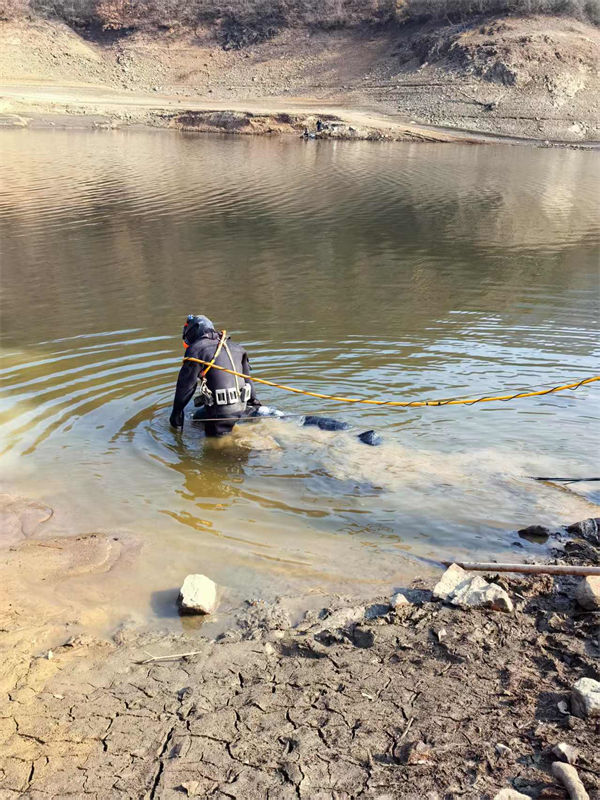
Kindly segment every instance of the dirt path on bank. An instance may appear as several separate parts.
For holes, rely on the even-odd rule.
[[[172,96],[151,95],[140,93],[121,93],[104,87],[74,86],[16,85],[4,84],[0,89],[0,101],[3,112],[0,116],[0,126],[17,127],[112,128],[135,125],[233,133],[294,133],[299,135],[307,128],[314,133],[317,119],[324,120],[337,129],[323,132],[323,138],[385,139],[440,142],[469,140],[476,141],[487,137],[467,132],[444,131],[399,121],[385,115],[302,98],[286,97],[231,101],[208,101],[192,98],[182,99]]]

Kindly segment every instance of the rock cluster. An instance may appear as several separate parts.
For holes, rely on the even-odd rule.
[[[487,582],[480,575],[472,575],[456,564],[452,564],[445,572],[440,580],[433,589],[433,594],[435,598],[459,607],[468,608],[488,608],[508,612],[513,612],[513,604],[507,592],[496,584]]]

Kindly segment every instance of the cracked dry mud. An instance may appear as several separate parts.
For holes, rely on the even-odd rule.
[[[291,626],[283,605],[250,604],[237,628],[214,643],[198,635],[167,635],[124,628],[110,642],[81,636],[54,650],[53,658],[35,657],[0,709],[0,798],[179,798],[183,797],[345,800],[352,798],[491,798],[503,786],[512,785],[534,797],[566,798],[551,776],[550,748],[563,740],[580,750],[578,770],[592,798],[600,797],[599,721],[562,714],[557,703],[568,700],[571,685],[583,675],[598,678],[598,617],[578,612],[572,603],[572,583],[544,579],[503,582],[518,603],[515,615],[477,610],[466,612],[432,602],[430,592],[417,587],[409,594],[414,603],[392,613],[385,602],[367,607],[364,621],[354,622],[361,612],[339,601],[319,614],[311,611],[300,625]],[[171,661],[139,662],[148,658],[192,651],[196,654]]]

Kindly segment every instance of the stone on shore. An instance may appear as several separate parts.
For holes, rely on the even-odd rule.
[[[600,545],[600,517],[596,518],[591,518],[572,524],[567,527],[567,531],[572,534],[580,536],[595,545]]]
[[[180,591],[178,599],[178,603],[180,614],[209,614],[213,613],[217,605],[217,586],[211,579],[204,575],[198,574],[191,574],[186,577]]]
[[[600,717],[600,682],[590,678],[582,678],[573,685],[571,697],[571,707],[573,714],[582,717]]]
[[[403,608],[409,607],[412,605],[406,596],[401,592],[397,592],[393,594],[390,600],[390,605],[393,610],[397,611]]]
[[[575,595],[578,604],[583,608],[590,611],[595,611],[600,609],[600,576],[588,576],[581,580],[577,587]]]
[[[455,591],[468,583],[472,576],[456,564],[452,564],[444,573],[441,578],[435,586],[433,590],[433,597],[443,601],[448,601]]]
[[[498,793],[494,796],[494,800],[531,800],[531,797],[520,792],[512,788],[508,787],[503,789]]]
[[[572,765],[559,762],[554,762],[552,766],[552,773],[554,777],[560,780],[569,793],[571,800],[589,800],[589,795],[580,779],[576,769]]]
[[[520,537],[530,540],[545,540],[552,535],[552,530],[545,526],[537,525],[532,525],[517,531],[517,532]]]
[[[571,764],[575,764],[579,754],[576,748],[564,742],[561,742],[552,748],[552,754],[557,759]]]
[[[474,608],[481,607],[508,612],[512,612],[513,608],[512,602],[506,591],[496,584],[490,584],[480,576],[473,576],[457,565],[453,563],[445,572],[440,580],[433,589],[433,596],[438,599],[463,608]]]

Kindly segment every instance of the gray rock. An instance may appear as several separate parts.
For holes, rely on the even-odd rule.
[[[590,518],[573,524],[567,527],[567,531],[572,534],[580,536],[595,545],[600,545],[600,517],[596,518]]]
[[[573,765],[577,760],[579,754],[576,748],[566,743],[562,742],[552,748],[552,753],[558,760],[566,762]]]
[[[489,585],[481,576],[477,575],[468,579],[466,583],[461,583],[448,599],[453,605],[465,607],[475,607],[483,605],[483,593],[488,589]]]
[[[490,584],[479,575],[473,576],[454,563],[449,567],[433,590],[433,596],[457,606],[467,608],[483,607],[509,612],[513,612],[513,604],[507,592],[496,584]]]
[[[590,678],[582,678],[574,684],[571,696],[571,707],[574,714],[581,717],[600,717],[600,682]]]
[[[600,609],[600,576],[587,576],[579,582],[576,590],[575,597],[578,604],[583,608],[587,610],[594,611]]]
[[[495,795],[494,800],[531,800],[531,797],[523,794],[512,788],[508,787],[503,789]]]
[[[552,773],[554,777],[561,781],[569,793],[571,800],[589,800],[589,795],[580,779],[576,769],[571,765],[559,762],[554,762],[552,766]]]
[[[344,630],[363,620],[366,610],[364,606],[356,606],[337,610],[325,613],[322,618],[324,626],[328,629],[339,629]]]
[[[511,614],[513,610],[513,604],[511,599],[507,592],[502,587],[492,583],[488,587],[482,594],[483,606],[492,608],[494,610],[503,611]]]
[[[517,531],[517,532],[520,537],[532,541],[538,541],[540,540],[545,541],[548,537],[552,535],[552,531],[547,527],[539,525],[532,525]]]
[[[198,574],[191,574],[186,577],[180,591],[178,599],[179,610],[181,614],[212,614],[217,605],[217,586],[211,579],[204,575]]]

